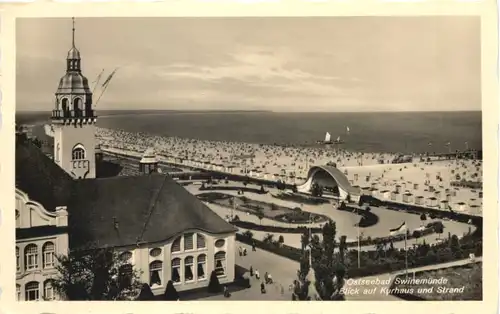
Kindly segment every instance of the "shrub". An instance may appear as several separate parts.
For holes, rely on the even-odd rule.
[[[219,281],[215,270],[214,269],[211,273],[209,281],[208,290],[209,293],[218,293],[222,291],[222,287]]]
[[[179,296],[173,284],[172,280],[169,280],[166,287],[164,294],[164,300],[169,301],[175,301],[179,300]]]
[[[284,243],[284,239],[283,235],[280,235],[278,241],[281,245],[282,244]]]
[[[252,239],[253,237],[253,232],[249,231],[251,230],[245,230],[247,231],[243,232],[243,236],[248,237],[246,238]]]

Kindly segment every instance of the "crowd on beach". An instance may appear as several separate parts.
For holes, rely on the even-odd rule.
[[[146,149],[153,148],[160,160],[177,160],[178,163],[187,164],[194,162],[199,166],[208,170],[221,170],[236,174],[243,174],[253,177],[299,185],[304,184],[311,166],[333,164],[345,174],[351,184],[360,188],[366,193],[377,194],[378,197],[401,202],[409,202],[417,204],[445,209],[450,207],[458,211],[470,211],[474,214],[482,215],[482,188],[473,189],[461,187],[457,182],[482,182],[482,160],[453,159],[443,160],[429,159],[421,155],[412,155],[409,163],[393,164],[393,160],[402,154],[395,153],[372,153],[347,151],[334,146],[322,146],[306,147],[298,145],[283,146],[233,142],[223,142],[160,136],[143,133],[133,133],[120,130],[97,128],[96,134],[101,148],[141,157]]]

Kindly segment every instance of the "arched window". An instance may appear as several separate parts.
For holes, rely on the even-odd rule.
[[[68,100],[67,98],[63,98],[61,102],[61,107],[63,111],[63,113],[65,113],[69,112]]]
[[[53,242],[47,242],[43,245],[42,249],[43,255],[43,267],[46,268],[54,267],[55,257],[55,247]]]
[[[74,99],[74,107],[75,115],[77,116],[81,116],[82,108],[83,110],[82,102],[81,98],[78,97]]]
[[[220,251],[215,254],[214,259],[215,265],[215,269],[217,276],[221,276],[225,275],[226,265],[226,254],[224,251]]]
[[[133,266],[128,263],[121,266],[120,265],[118,277],[118,282],[120,290],[122,290],[126,288],[131,287],[132,283],[133,275]]]
[[[181,262],[180,258],[176,258],[172,260],[172,269],[171,280],[175,283],[181,282],[180,281],[181,277],[180,276],[180,272]]]
[[[132,258],[132,253],[128,251],[124,251],[126,252],[121,253],[119,257],[120,260],[124,262],[129,262]]]
[[[171,252],[180,252],[181,250],[181,237],[179,237],[175,239],[172,244]]]
[[[194,258],[191,256],[189,256],[185,258],[184,263],[184,275],[185,281],[190,281],[194,280]]]
[[[49,279],[44,282],[44,300],[50,301],[55,299],[54,289],[52,280]]]
[[[206,248],[206,242],[205,237],[201,234],[198,233],[196,236],[197,236],[197,249]]]
[[[38,247],[34,244],[30,244],[26,246],[25,251],[25,268],[26,270],[30,270],[38,268]]]
[[[16,270],[19,271],[20,271],[20,258],[19,249],[20,248],[16,247]]]
[[[83,146],[84,145],[78,144],[73,148],[72,153],[72,160],[81,160],[85,159],[85,150]]]
[[[39,283],[34,281],[30,282],[28,282],[25,286],[25,301],[35,301],[39,300]]]
[[[199,279],[197,280],[206,278],[206,255],[204,254],[202,254],[197,257],[197,277]]]
[[[149,264],[150,277],[150,286],[157,285],[161,286],[162,282],[163,274],[163,263],[160,261],[154,261]]]
[[[56,156],[55,158],[56,162],[59,162],[60,158],[60,143],[57,143],[56,150]]]
[[[192,233],[188,233],[184,234],[184,250],[186,251],[195,249],[194,248],[194,238],[193,240],[194,234]]]

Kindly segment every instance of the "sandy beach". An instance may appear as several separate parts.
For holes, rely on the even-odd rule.
[[[412,162],[397,164],[390,163],[396,155],[387,153],[368,153],[348,152],[331,147],[289,147],[231,142],[220,142],[157,136],[141,133],[133,133],[117,130],[98,128],[96,134],[102,149],[124,153],[140,157],[147,148],[154,148],[160,160],[176,164],[236,174],[299,185],[306,181],[308,169],[312,166],[333,163],[346,175],[352,185],[362,188],[363,193],[372,195],[378,198],[398,202],[437,208],[444,210],[451,209],[458,212],[465,212],[476,215],[482,215],[482,190],[452,186],[450,182],[462,180],[482,182],[482,162],[478,160],[439,160],[435,158],[428,160],[415,155]]]

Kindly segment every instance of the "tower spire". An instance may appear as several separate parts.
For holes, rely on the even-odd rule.
[[[75,48],[75,19],[76,18],[72,17],[72,47]]]

